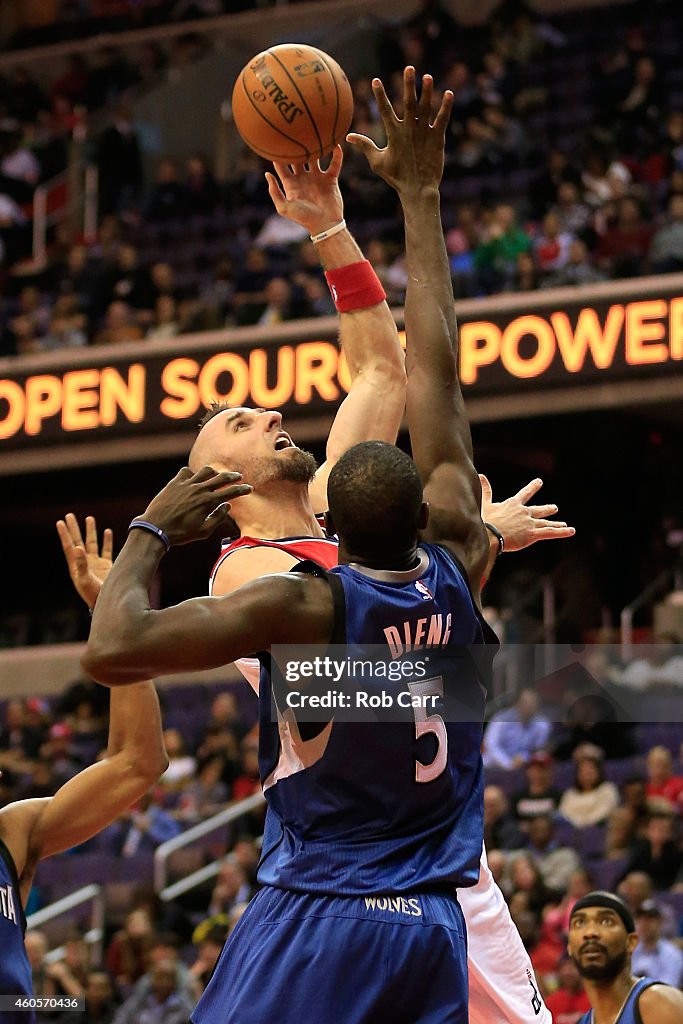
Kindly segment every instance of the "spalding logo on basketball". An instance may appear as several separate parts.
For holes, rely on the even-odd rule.
[[[284,44],[267,49],[257,55],[242,69],[233,89],[232,108],[236,128],[246,144],[264,159],[292,163],[301,163],[325,156],[347,135],[353,114],[353,97],[348,79],[337,62],[326,53],[306,44]]]

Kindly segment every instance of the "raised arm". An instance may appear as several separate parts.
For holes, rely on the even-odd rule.
[[[339,338],[347,361],[351,382],[350,391],[338,410],[328,438],[325,461],[318,471],[310,488],[314,513],[327,511],[327,481],[332,467],[344,452],[357,443],[368,440],[395,442],[405,408],[405,374],[404,359],[395,323],[385,300],[379,295],[366,300],[372,303],[340,314]],[[328,169],[321,170],[319,163],[294,167],[278,163],[274,165],[277,175],[267,173],[269,192],[278,213],[305,227],[314,237],[343,222],[344,210],[338,180],[342,162],[342,149],[336,146]],[[346,227],[315,245],[325,272],[338,270],[360,264],[365,257]]]
[[[452,93],[446,92],[432,123],[433,78],[424,75],[420,100],[416,95],[414,67],[404,70],[403,121],[398,118],[379,79],[373,80],[373,90],[387,135],[387,147],[380,150],[369,139],[351,134],[348,139],[363,149],[373,170],[397,191],[404,212],[408,282],[405,305],[407,389],[407,414],[413,454],[425,484],[425,496],[430,505],[430,520],[425,538],[443,543],[455,550],[468,572],[474,595],[478,593],[490,546],[480,513],[481,485],[472,460],[472,442],[457,370],[458,342],[451,277],[441,223],[439,187],[443,172],[445,131],[452,106]]]
[[[224,503],[252,489],[236,482],[240,474],[216,471],[206,466],[194,474],[184,467],[149,505],[142,518],[148,527],[132,529],[101,591],[94,612],[87,652],[83,659],[83,668],[100,682],[112,686],[127,685],[142,677],[216,667],[284,642],[318,643],[328,641],[333,619],[332,602],[327,581],[291,574],[269,576],[248,584],[225,598],[195,598],[162,610],[150,608],[149,589],[167,545],[178,544],[205,537],[224,523],[229,506]],[[159,533],[148,530],[152,523]]]
[[[105,757],[66,782],[53,797],[15,802],[0,810],[0,832],[12,854],[20,880],[23,900],[27,899],[36,865],[40,859],[81,844],[110,824],[153,785],[166,768],[168,763],[163,739],[158,698],[153,683],[145,681],[112,694],[110,699],[108,744]],[[111,565],[112,534],[106,530],[101,552],[98,545],[95,519],[88,517],[84,545],[76,518],[70,514],[57,525],[74,586],[90,607],[95,604],[101,584]]]

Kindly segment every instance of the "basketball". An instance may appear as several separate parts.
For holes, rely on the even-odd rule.
[[[301,163],[326,156],[346,135],[351,123],[353,112],[353,95],[348,79],[339,64],[325,52],[305,44],[281,44],[267,49],[253,57],[241,71],[234,86],[232,97],[232,109],[236,128],[246,144],[260,156],[270,161]]]

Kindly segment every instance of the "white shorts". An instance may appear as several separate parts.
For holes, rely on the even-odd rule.
[[[541,996],[528,953],[512,920],[505,900],[488,866],[485,849],[482,849],[479,882],[474,886],[457,890],[467,927],[469,994],[469,1024],[552,1024],[552,1017]]]

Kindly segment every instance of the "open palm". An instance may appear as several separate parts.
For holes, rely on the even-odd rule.
[[[113,565],[113,532],[109,529],[105,529],[101,549],[98,544],[96,520],[91,516],[86,517],[86,534],[84,543],[76,516],[72,513],[68,513],[64,520],[59,520],[56,524],[71,579],[78,593],[90,609],[94,607],[102,585]]]

